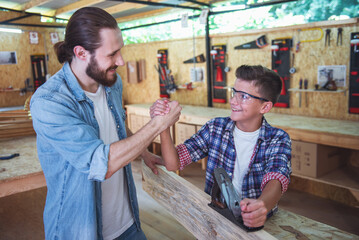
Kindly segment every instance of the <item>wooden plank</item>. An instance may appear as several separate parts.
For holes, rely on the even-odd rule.
[[[336,228],[293,213],[285,210],[280,209],[277,213],[266,222],[264,229],[271,234],[279,239],[284,240],[291,240],[296,239],[300,240],[319,239],[327,239],[348,240],[359,239],[359,236],[346,232]]]
[[[93,5],[99,3],[106,1],[104,0],[80,0],[64,6],[64,7],[57,9],[55,13],[56,16],[61,14],[69,12],[75,10],[85,7]]]
[[[206,240],[213,239],[277,239],[263,230],[251,233],[248,233],[237,226],[209,207],[208,204],[210,201],[210,196],[174,173],[166,171],[163,166],[159,166],[159,175],[154,175],[150,169],[143,163],[142,166],[143,180],[142,185],[144,190],[158,202],[167,210],[190,232],[197,238]]]

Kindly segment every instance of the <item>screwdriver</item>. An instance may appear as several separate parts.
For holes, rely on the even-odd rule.
[[[299,88],[301,91],[303,82],[302,78],[300,78],[299,83]],[[301,107],[301,96],[302,94],[300,90],[299,95],[299,107]]]
[[[304,89],[307,90],[308,88],[308,81],[306,78],[304,81]],[[307,98],[307,94],[305,91],[305,106],[308,107]]]

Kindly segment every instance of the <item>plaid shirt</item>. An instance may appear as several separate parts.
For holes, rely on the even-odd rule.
[[[263,116],[262,125],[260,129],[259,136],[249,166],[248,171],[243,180],[241,198],[253,198],[257,199],[261,194],[264,187],[270,180],[276,179],[280,181],[282,188],[282,194],[286,191],[289,183],[291,171],[291,141],[289,135],[283,130],[270,126]],[[224,118],[215,118],[209,121],[195,134],[183,144],[177,145],[177,150],[180,160],[180,170],[189,164],[208,156],[206,173],[205,192],[211,195],[211,191],[213,184],[213,173],[215,168],[222,167],[225,169],[231,179],[233,178],[234,167],[236,158],[236,152],[234,142],[233,131],[236,123],[228,117]]]

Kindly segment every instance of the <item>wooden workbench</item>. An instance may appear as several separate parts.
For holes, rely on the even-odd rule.
[[[265,116],[267,120],[271,125],[285,130],[293,140],[332,146],[343,148],[358,153],[359,147],[359,122],[351,121],[344,121],[291,115],[271,113],[267,113]],[[350,206],[359,207],[359,178],[357,174],[353,173],[354,168],[346,167],[342,167],[322,176],[316,178],[292,174],[290,187],[297,190],[304,191],[317,196],[337,201]],[[204,124],[211,119],[217,117],[225,117],[230,115],[230,109],[225,109],[183,105],[180,118],[178,122],[175,126],[175,144],[181,143],[178,140],[178,134],[186,135],[186,133],[193,132],[193,127],[190,132],[185,129],[181,132],[178,131],[178,124],[188,124],[188,126],[193,126],[196,131]],[[135,132],[147,122],[150,120],[149,111],[151,104],[132,104],[126,106],[129,128]],[[159,142],[158,137],[154,142]],[[139,120],[142,115],[143,121]]]
[[[46,186],[46,182],[37,156],[36,143],[36,136],[28,136],[4,140],[0,140],[0,156],[7,156],[18,152],[21,156],[6,160],[0,160],[0,197],[1,197]]]
[[[295,140],[320,144],[345,148],[359,150],[359,122],[351,121],[346,121],[300,116],[282,114],[272,113],[267,113],[265,116],[267,120],[271,125],[285,130],[290,136],[292,140]],[[230,110],[228,109],[213,108],[196,106],[182,105],[182,110],[179,122],[189,123],[195,125],[204,125],[209,120],[216,117],[225,117],[230,115]],[[149,109],[152,104],[133,104],[131,105],[126,105],[127,112],[138,115],[149,116]]]

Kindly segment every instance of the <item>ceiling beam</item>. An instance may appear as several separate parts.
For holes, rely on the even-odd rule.
[[[125,2],[118,4],[111,7],[110,7],[103,9],[109,13],[109,14],[113,14],[124,11],[131,9],[143,8],[143,5],[136,4]]]
[[[161,2],[150,1],[136,0],[113,0],[111,1],[124,2],[128,2],[140,4],[152,6],[164,7],[179,8],[186,9],[197,10],[201,10],[201,8],[197,7],[193,7],[177,4],[173,4]]]
[[[107,1],[105,0],[81,0],[76,2],[75,2],[58,9],[55,11],[55,15],[59,15],[65,13],[75,10],[85,7],[89,6],[102,2]]]
[[[32,0],[27,2],[26,2],[21,5],[21,10],[25,11],[26,10],[27,10],[33,7],[36,7],[51,1],[52,0]]]
[[[125,22],[138,19],[141,18],[152,17],[150,16],[158,15],[171,10],[171,8],[161,8],[163,9],[159,9],[145,12],[136,14],[133,14],[128,16],[116,18],[116,21],[119,23]]]

